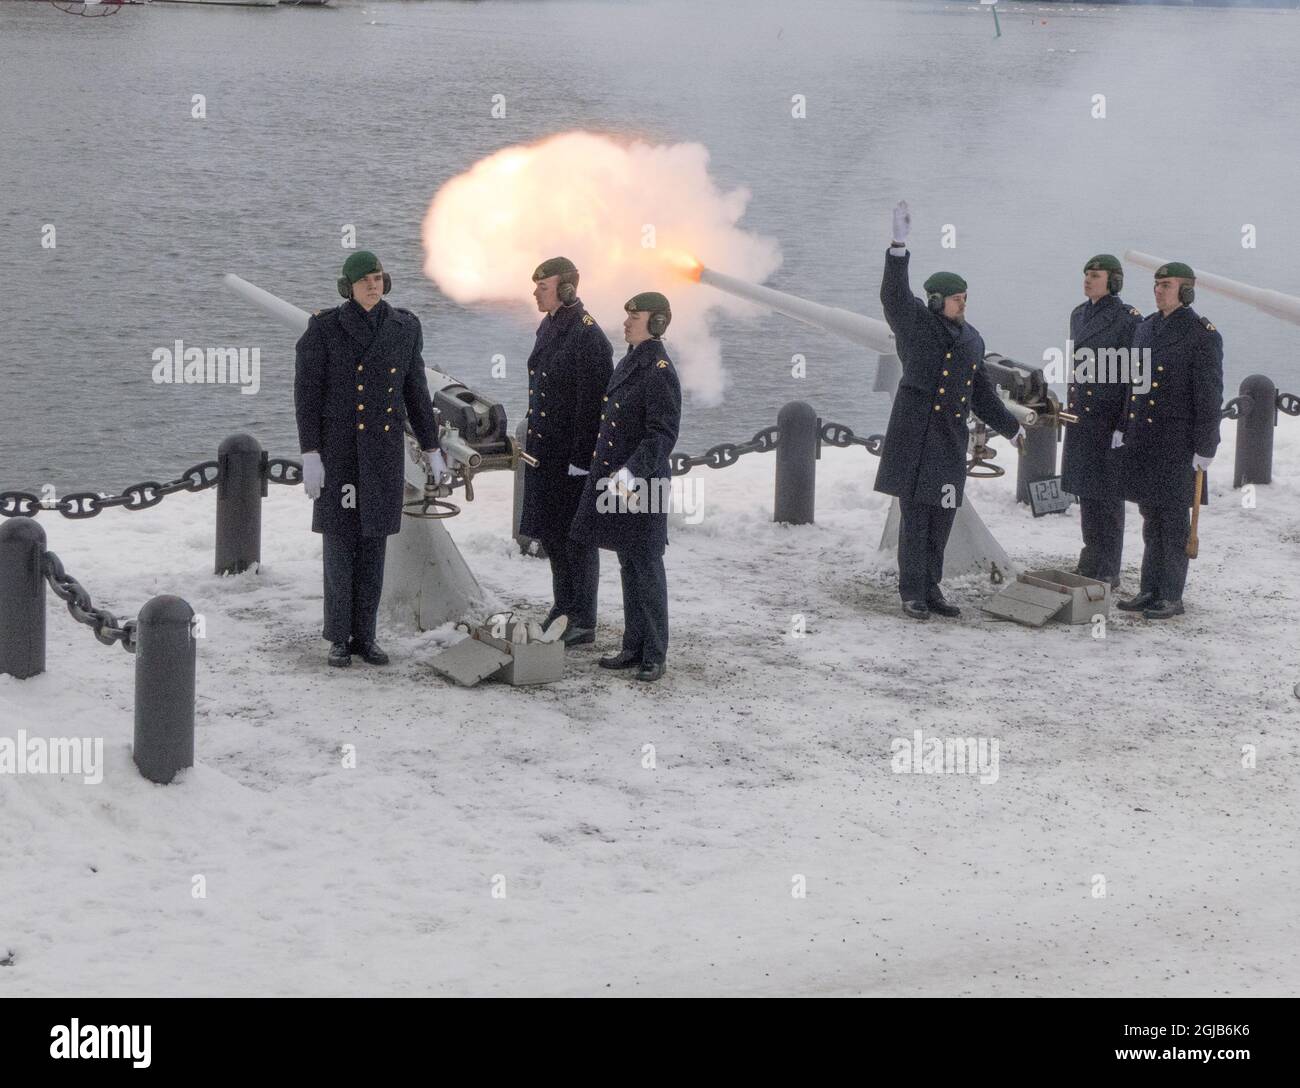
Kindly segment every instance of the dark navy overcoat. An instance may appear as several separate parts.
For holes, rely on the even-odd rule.
[[[325,474],[324,488],[313,509],[312,531],[344,535],[383,536],[395,534],[401,529],[405,455],[404,424],[407,418],[422,449],[438,449],[437,424],[422,357],[422,327],[415,315],[381,300],[377,305],[377,328],[372,330],[361,307],[352,300],[314,315],[296,346],[295,404],[300,450],[320,452]]]
[[[662,554],[667,544],[667,502],[671,480],[670,455],[677,441],[681,409],[680,381],[661,340],[650,338],[628,352],[618,364],[601,399],[600,427],[590,459],[591,474],[587,479],[569,536],[611,550]],[[609,478],[625,466],[632,477],[657,490],[658,496],[651,504],[648,489],[641,510],[632,510],[612,501],[607,493]]]

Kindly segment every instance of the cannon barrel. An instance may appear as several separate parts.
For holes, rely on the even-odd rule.
[[[238,295],[290,330],[300,334],[306,330],[310,315],[305,311],[236,275],[228,273],[223,276],[223,284]]]
[[[1247,304],[1261,311],[1300,326],[1300,298],[1271,289],[1257,287],[1211,273],[1196,270],[1196,289],[1206,288]],[[1166,262],[1154,256],[1130,249],[1124,255],[1126,261],[1147,268],[1153,272]]]
[[[780,313],[836,334],[883,355],[893,355],[896,351],[893,334],[885,322],[836,307],[830,307],[701,267],[698,271],[698,281],[716,289],[761,305]]]

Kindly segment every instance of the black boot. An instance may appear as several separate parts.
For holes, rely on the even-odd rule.
[[[1140,592],[1137,596],[1128,600],[1119,601],[1116,606],[1120,611],[1142,611],[1156,602],[1157,598],[1156,594],[1152,592]]]
[[[1145,619],[1152,620],[1161,620],[1184,614],[1184,607],[1181,600],[1173,601],[1157,600],[1142,612]]]
[[[330,666],[341,667],[351,666],[351,657],[348,642],[336,642],[331,644],[327,660]]]
[[[664,675],[665,669],[665,663],[661,662],[649,663],[641,664],[635,677],[639,681],[653,682],[658,680]]]
[[[595,632],[593,628],[588,628],[568,626],[561,636],[561,640],[566,647],[570,647],[591,644],[595,642]]]
[[[954,618],[960,616],[960,608],[954,605],[949,604],[943,596],[936,591],[928,598],[926,603],[928,608],[931,612],[947,618]]]
[[[609,669],[617,669],[640,668],[640,661],[639,654],[633,654],[621,651],[619,654],[607,656],[600,658],[598,663],[601,667]]]
[[[365,662],[372,665],[380,666],[389,664],[389,656],[374,642],[362,643],[354,639],[351,644],[350,649]]]
[[[913,619],[922,620],[928,620],[930,613],[929,607],[923,601],[905,601],[902,605],[902,609],[905,614]]]

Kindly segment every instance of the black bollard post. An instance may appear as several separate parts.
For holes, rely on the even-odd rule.
[[[780,409],[777,422],[779,434],[776,450],[774,521],[787,524],[812,524],[814,520],[816,463],[818,451],[819,423],[815,410],[805,402],[789,402]]]
[[[135,712],[133,758],[142,775],[154,783],[168,784],[179,770],[193,766],[194,748],[196,648],[191,628],[194,612],[188,603],[177,596],[163,595],[149,599],[137,617],[135,680]]]
[[[45,599],[46,584],[42,569],[46,545],[46,536],[43,527],[30,518],[12,518],[0,525],[0,673],[24,679],[44,672],[46,653]]]
[[[1056,475],[1056,453],[1058,430],[1056,425],[1041,424],[1026,428],[1026,437],[1023,451],[1017,454],[1018,465],[1016,494],[1018,502],[1028,504],[1030,500],[1028,485],[1032,482]],[[1010,447],[1012,453],[1016,454],[1015,447]]]
[[[246,434],[236,434],[225,439],[219,447],[218,458],[220,475],[217,489],[216,552],[215,573],[220,574],[238,573],[260,564],[261,502],[266,493],[267,482],[265,473],[266,455],[256,438]]]
[[[1274,435],[1277,419],[1276,386],[1267,376],[1251,375],[1242,381],[1239,388],[1239,396],[1250,396],[1251,404],[1240,412],[1237,422],[1233,487],[1238,488],[1245,484],[1270,484],[1271,480]]]

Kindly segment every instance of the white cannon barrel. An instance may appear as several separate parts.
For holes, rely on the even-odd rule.
[[[1006,397],[1001,397],[1003,405],[1016,419],[1019,424],[1027,428],[1035,425],[1039,416],[1036,410],[1024,406]]]
[[[223,282],[228,288],[283,325],[300,334],[305,331],[310,317],[309,313],[249,282],[236,275],[227,273],[223,277]]]
[[[482,461],[482,456],[462,439],[457,431],[449,426],[444,426],[439,437],[439,444],[447,460],[451,463],[458,463],[472,469],[478,468]]]
[[[777,312],[839,335],[881,354],[890,355],[895,353],[894,336],[885,322],[839,308],[827,306],[704,268],[700,268],[698,278],[700,282],[730,294],[767,307]]]
[[[1197,289],[1206,288],[1247,304],[1261,311],[1300,326],[1300,299],[1272,289],[1260,288],[1211,273],[1201,271],[1193,266],[1196,273],[1195,285]],[[1127,250],[1124,255],[1125,260],[1154,271],[1166,262],[1154,256],[1136,250]]]

